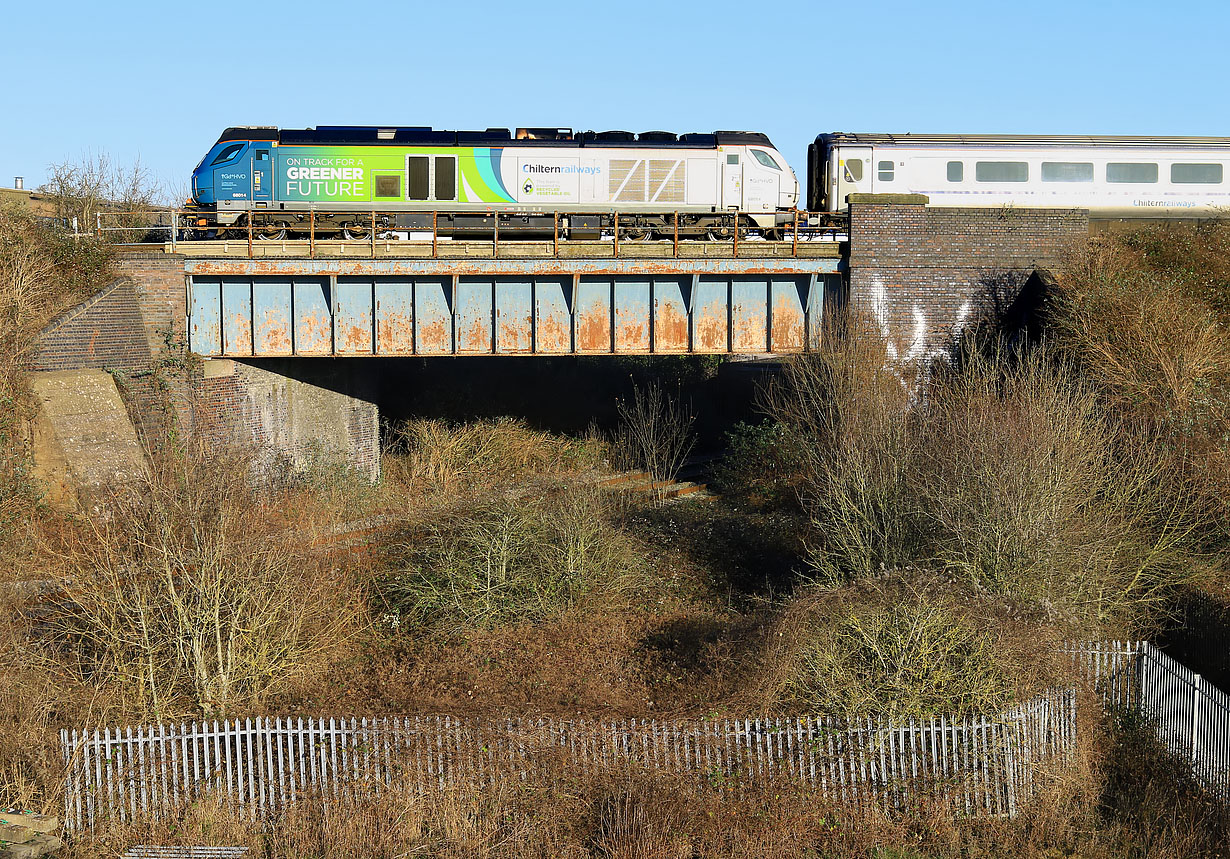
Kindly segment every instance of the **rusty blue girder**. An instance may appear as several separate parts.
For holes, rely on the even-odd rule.
[[[205,357],[366,356],[793,353],[813,348],[819,341],[825,296],[841,286],[836,259],[743,259],[716,260],[362,260],[187,260],[190,350]]]

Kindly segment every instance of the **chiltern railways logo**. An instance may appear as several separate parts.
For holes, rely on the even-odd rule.
[[[534,191],[534,186],[532,180],[527,178],[523,186],[523,190],[525,194],[530,194]]]

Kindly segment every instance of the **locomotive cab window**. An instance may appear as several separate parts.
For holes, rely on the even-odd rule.
[[[739,156],[736,154],[728,154],[727,156],[726,163],[729,165],[737,165],[739,162]]]
[[[860,182],[863,178],[863,161],[860,159],[847,159],[844,163],[845,180],[849,182]]]
[[[948,161],[946,167],[947,182],[963,182],[963,169],[964,165],[962,161]]]
[[[780,167],[772,157],[767,153],[760,150],[754,149],[750,151],[760,164],[771,169],[780,171]]]
[[[1094,165],[1090,162],[1042,162],[1042,182],[1092,182],[1094,174]]]
[[[1108,163],[1106,167],[1106,182],[1111,183],[1126,183],[1149,184],[1158,182],[1158,165],[1154,163]]]
[[[878,161],[877,172],[877,179],[880,181],[892,181],[894,178],[894,162],[888,160]]]
[[[1173,163],[1171,167],[1171,183],[1176,184],[1221,184],[1223,177],[1223,165],[1219,163]]]
[[[1029,178],[1029,166],[1027,162],[992,161],[978,161],[975,166],[975,179],[979,182],[1027,182]]]
[[[230,160],[246,145],[241,143],[229,146],[220,152],[216,158],[212,161],[210,166],[216,165]]]

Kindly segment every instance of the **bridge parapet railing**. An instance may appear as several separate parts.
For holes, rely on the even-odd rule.
[[[415,213],[373,209],[362,213],[312,209],[261,223],[249,219],[237,226],[219,227],[198,211],[174,209],[152,209],[143,211],[98,213],[94,232],[99,238],[117,246],[132,247],[160,245],[175,251],[193,247],[206,251],[224,244],[227,255],[234,255],[236,243],[249,259],[269,255],[266,250],[273,246],[304,252],[306,256],[364,253],[374,257],[380,247],[385,255],[398,255],[397,248],[405,248],[405,256],[448,257],[450,246],[478,246],[491,256],[564,256],[570,247],[598,250],[605,256],[684,258],[722,256],[812,257],[817,243],[831,246],[849,237],[846,213],[793,211],[788,221],[768,229],[747,224],[749,213],[730,211],[723,214],[718,226],[698,237],[687,213],[677,212],[652,226],[634,215],[609,211],[553,212],[549,231],[540,219],[534,229],[508,222],[509,218],[474,212],[491,223],[449,223],[445,212]],[[569,224],[588,219],[591,224],[582,238],[569,237]],[[408,215],[418,216],[425,223],[409,228],[398,224]],[[532,217],[544,219],[545,213],[532,213]]]

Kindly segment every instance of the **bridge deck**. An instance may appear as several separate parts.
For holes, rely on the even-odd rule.
[[[372,258],[203,258],[195,254],[184,262],[189,285],[189,347],[206,357],[369,357],[457,355],[673,354],[786,353],[805,351],[818,343],[825,294],[841,287],[836,256],[674,258],[588,257]]]

